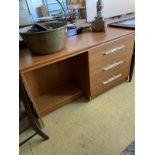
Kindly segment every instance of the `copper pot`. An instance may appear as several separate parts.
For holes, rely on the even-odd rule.
[[[29,27],[23,28],[25,29],[29,29],[29,30],[25,32],[22,29],[22,33],[20,30],[20,33],[24,41],[28,47],[33,53],[41,55],[48,54],[59,51],[63,50],[65,48],[67,37],[66,30],[67,32],[67,27],[65,22],[48,22],[47,23],[43,23],[39,24],[41,25],[46,28],[46,29],[39,32],[32,31],[31,32]]]

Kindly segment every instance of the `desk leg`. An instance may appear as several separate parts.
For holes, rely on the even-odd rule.
[[[135,42],[134,44],[133,53],[131,62],[130,71],[129,78],[129,82],[131,82],[133,74],[133,72],[135,64]]]

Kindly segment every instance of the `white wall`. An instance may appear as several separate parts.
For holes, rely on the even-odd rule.
[[[105,18],[114,16],[123,14],[133,12],[135,11],[135,0],[103,0],[104,4],[104,16]],[[87,17],[87,21],[92,21],[96,15],[97,13],[96,8],[96,4],[97,0],[86,0]]]
[[[104,9],[105,13],[105,17],[111,17],[117,15],[119,15],[127,13],[134,12],[135,10],[135,1],[133,0],[104,0],[105,4],[105,8]]]

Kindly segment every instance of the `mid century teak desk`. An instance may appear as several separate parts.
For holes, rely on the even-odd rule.
[[[36,111],[41,118],[46,114],[58,108],[59,107],[76,99],[83,95],[89,100],[123,82],[127,80],[129,75],[134,43],[134,31],[125,29],[107,27],[106,33],[101,33],[92,32],[85,33],[75,36],[68,38],[66,48],[62,51],[48,55],[41,56],[33,55],[28,49],[24,49],[20,51],[20,72],[24,85]]]

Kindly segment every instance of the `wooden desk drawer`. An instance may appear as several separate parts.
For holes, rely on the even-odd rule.
[[[91,77],[90,82],[91,80],[91,94],[92,98],[98,95],[99,94],[104,92],[117,85],[126,80],[129,74],[129,67],[127,66],[123,66],[125,67],[115,70],[115,71],[104,74],[105,73],[98,75],[96,73],[96,76]]]
[[[104,92],[117,85],[126,80],[129,74],[130,67],[133,50],[134,40],[134,35],[129,35],[106,43],[102,45],[96,47],[89,50],[89,64],[90,78],[91,96],[92,98],[98,95],[99,94]]]
[[[129,57],[131,58],[133,50],[134,40],[134,35],[129,35],[131,36],[128,36],[115,40],[112,41],[96,47],[89,50],[89,58],[90,66],[93,66],[100,63],[108,61],[111,61],[116,58]]]
[[[104,60],[106,61],[99,62],[95,64],[90,66],[90,76],[95,76],[93,75],[100,73],[98,72],[102,72],[103,75],[103,71],[105,73],[112,72],[122,67],[126,66],[130,66],[131,61],[131,57],[129,56],[125,56],[123,57],[117,57],[110,59]]]

